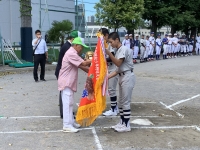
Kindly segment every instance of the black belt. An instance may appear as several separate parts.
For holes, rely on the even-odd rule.
[[[119,73],[119,76],[125,75],[125,72],[131,71],[132,73],[133,71],[133,69],[129,70],[123,72]]]
[[[110,66],[114,63],[111,62],[106,64],[108,65],[109,66]]]

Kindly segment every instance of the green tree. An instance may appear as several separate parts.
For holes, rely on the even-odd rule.
[[[54,42],[58,43],[61,42],[61,47],[64,43],[64,41],[66,36],[73,28],[73,23],[71,21],[67,20],[64,20],[59,22],[57,21],[53,21],[52,23],[52,27],[48,30],[47,35],[48,35],[48,39],[50,42]]]
[[[136,28],[137,28],[140,19],[144,9],[143,5],[144,1],[142,0],[100,0],[100,2],[96,4],[94,8],[95,8],[97,13],[96,14],[97,23],[106,26],[110,28],[114,28],[115,30],[115,31],[119,28],[123,26],[127,28],[127,30],[132,30]]]
[[[177,0],[175,1],[171,0],[169,4],[172,5],[177,6],[176,9],[175,13],[174,14],[172,18],[171,16],[170,22],[169,20],[172,30],[173,33],[179,30],[183,31],[186,35],[188,35],[190,30],[192,32],[190,33],[194,35],[196,34],[196,30],[200,25],[200,14],[198,13],[200,6],[200,2],[199,0],[195,0],[185,1]]]
[[[156,33],[158,28],[160,28],[165,25],[169,24],[169,20],[171,16],[170,17],[169,13],[174,11],[174,7],[176,6],[167,7],[167,0],[144,0],[144,10],[143,19],[147,20],[151,20],[151,24],[150,29],[155,33]]]

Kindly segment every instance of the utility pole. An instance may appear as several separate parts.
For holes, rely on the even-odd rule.
[[[41,31],[41,8],[42,10],[41,5],[41,0],[40,0],[40,4],[39,17],[39,28]]]
[[[78,0],[76,0],[76,18],[75,23],[76,21],[75,25],[75,29],[78,30]]]
[[[1,48],[0,46],[1,49],[2,61],[4,67],[4,60],[3,47],[2,38],[3,40],[1,33],[1,27],[0,29],[0,44]]]

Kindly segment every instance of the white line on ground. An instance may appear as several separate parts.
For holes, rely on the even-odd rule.
[[[131,104],[147,104],[156,103],[158,102],[131,102]],[[79,106],[79,103],[76,103],[77,106]],[[110,104],[110,102],[107,102],[107,104]]]
[[[149,126],[131,127],[131,129],[195,129],[200,132],[200,128],[196,125],[192,125],[190,126],[153,126],[149,127]],[[64,131],[62,130],[51,130],[49,131],[13,131],[5,132],[7,131],[3,132],[5,131],[0,132],[0,134],[16,134],[31,133],[31,134],[38,133],[38,134],[45,133],[56,133]],[[81,131],[82,130],[92,130],[93,133],[95,137],[95,141],[97,145],[98,149],[99,148],[98,150],[102,150],[102,147],[99,141],[99,139],[96,133],[96,132],[95,128],[98,129],[111,129],[111,127],[87,127],[89,128],[82,128],[78,129]]]
[[[200,132],[200,127],[198,126],[196,126],[196,130]]]
[[[183,103],[187,101],[189,101],[196,98],[200,96],[200,94],[196,95],[190,98],[183,100],[181,100],[171,105],[170,105],[166,107],[170,108],[179,104]]]
[[[98,150],[103,150],[102,146],[99,140],[98,136],[96,132],[95,127],[92,127],[92,132],[94,136],[95,142]]]
[[[60,118],[60,116],[25,116],[23,117],[1,117],[0,119],[24,119],[39,118]],[[159,117],[161,116],[129,116],[132,118],[154,118]],[[101,119],[102,118],[118,118],[121,116],[101,116],[97,117]],[[163,115],[163,117],[174,117],[171,115]]]
[[[181,114],[171,108],[168,108],[168,106],[162,102],[159,103],[161,104],[167,108],[168,109],[173,111],[180,117],[184,118],[184,115]]]
[[[129,116],[132,118],[155,118],[160,117],[162,116]],[[97,118],[118,118],[121,116],[100,116]],[[171,115],[163,115],[163,117],[174,117]]]
[[[0,119],[24,119],[37,118],[60,118],[60,116],[25,116],[23,117],[1,117]]]

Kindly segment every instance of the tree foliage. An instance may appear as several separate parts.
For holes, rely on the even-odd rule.
[[[71,31],[73,27],[73,23],[71,21],[67,20],[64,20],[59,22],[57,21],[53,21],[52,23],[52,27],[48,30],[47,35],[48,33],[48,41],[52,42],[56,42],[57,43],[61,42],[61,46],[62,45],[64,44],[64,40],[67,34]]]
[[[144,1],[142,0],[100,0],[100,2],[96,4],[94,8],[96,9],[96,15],[97,23],[106,26],[110,28],[114,28],[115,30],[123,26],[127,28],[127,30],[132,30],[137,28],[139,24],[144,8],[143,5]]]
[[[155,32],[157,31],[157,29],[163,26],[167,25],[171,27],[171,32],[174,33],[177,31],[182,31],[188,34],[188,31],[191,30],[195,29],[200,26],[200,15],[198,12],[200,9],[200,1],[198,0],[190,0],[186,1],[180,0],[144,0],[144,4],[145,10],[143,16],[144,19],[150,20],[152,21],[151,30]]]

